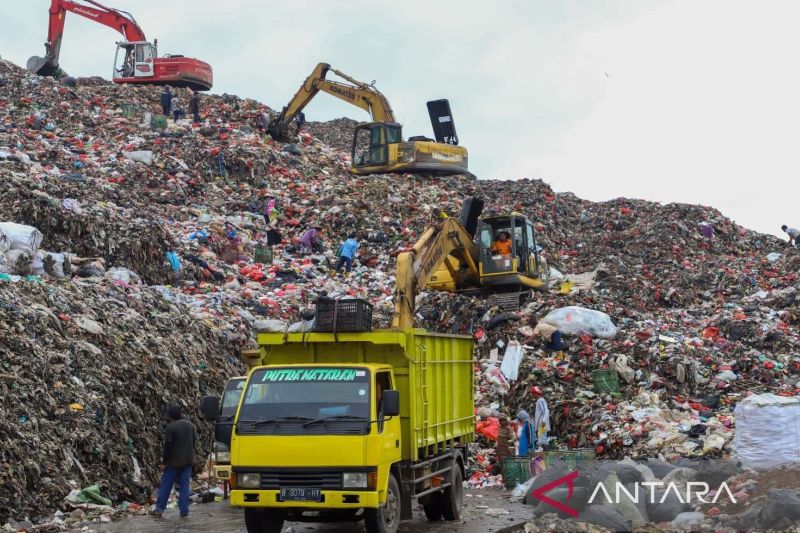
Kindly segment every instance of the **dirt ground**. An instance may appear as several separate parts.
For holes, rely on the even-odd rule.
[[[401,524],[400,533],[447,533],[451,532],[468,533],[492,533],[524,521],[532,516],[532,507],[509,501],[510,492],[498,489],[466,490],[463,516],[461,521],[431,523],[426,520],[420,508],[415,510],[414,519]],[[118,533],[235,533],[245,532],[242,510],[229,507],[228,502],[215,502],[207,504],[198,504],[190,506],[190,517],[181,519],[177,510],[167,510],[162,519],[146,516],[130,516],[118,522],[90,527],[91,532]],[[294,533],[321,532],[328,533],[359,533],[365,531],[361,523],[325,524],[285,523],[283,533]]]

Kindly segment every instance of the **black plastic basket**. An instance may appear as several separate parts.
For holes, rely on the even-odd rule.
[[[321,332],[364,332],[372,330],[372,316],[373,306],[362,299],[318,299],[316,303],[316,317],[314,331]]]

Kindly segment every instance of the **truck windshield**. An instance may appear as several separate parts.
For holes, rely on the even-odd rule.
[[[246,378],[241,378],[237,379],[232,379],[228,381],[222,396],[220,414],[222,418],[229,418],[234,416],[245,385]]]
[[[263,368],[254,371],[247,386],[238,417],[239,433],[247,432],[248,427],[253,431],[273,433],[276,426],[296,432],[338,432],[337,428],[354,427],[360,431],[368,427],[370,412],[370,376],[367,369],[347,367],[314,367],[298,368]]]

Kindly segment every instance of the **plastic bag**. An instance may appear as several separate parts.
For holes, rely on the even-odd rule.
[[[27,249],[33,251],[37,250],[43,239],[42,233],[35,227],[9,222],[2,222],[0,225],[0,233],[4,234],[10,243],[10,249]]]
[[[515,488],[512,492],[512,501],[523,498],[528,492],[535,479],[534,477],[529,478],[524,484],[517,484]]]
[[[287,327],[286,323],[280,320],[274,319],[267,319],[263,320],[258,320],[254,321],[253,326],[256,331],[261,332],[282,332],[286,331]]]
[[[477,433],[495,441],[497,440],[499,429],[499,419],[492,417],[490,417],[485,420],[478,421],[476,424],[476,431]]]
[[[151,167],[153,163],[153,151],[133,151],[131,152],[123,152],[123,155],[128,159],[135,162],[139,162]]]
[[[503,395],[508,393],[510,386],[509,384],[498,367],[494,365],[490,365],[484,372],[484,375],[488,382],[493,385],[498,394]]]
[[[768,469],[785,462],[800,462],[800,408],[800,398],[779,396],[772,394],[761,394],[748,397],[737,404],[734,413],[736,429],[734,440],[736,453],[743,465],[757,470]]]
[[[44,255],[40,252],[36,252],[31,259],[31,273],[41,276],[45,275],[44,264]]]
[[[176,253],[172,251],[170,251],[165,254],[168,261],[173,272],[177,272],[181,270],[182,265],[180,260]]]
[[[134,272],[126,268],[120,267],[113,267],[106,272],[107,278],[127,284],[141,284],[141,278]]]
[[[47,263],[52,260],[52,274],[56,277],[65,277],[70,274],[70,269],[68,259],[65,254],[44,251],[40,251],[44,258],[45,268],[45,272],[47,272]]]
[[[314,330],[315,318],[310,320],[300,321],[294,323],[289,326],[287,331],[290,333],[305,332],[310,332]]]
[[[552,311],[541,320],[556,327],[564,334],[571,334],[576,335],[587,334],[606,339],[611,339],[615,337],[617,330],[610,318],[606,313],[575,306],[569,306]]]

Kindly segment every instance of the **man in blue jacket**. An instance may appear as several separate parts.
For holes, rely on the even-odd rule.
[[[169,116],[171,112],[172,94],[169,85],[165,85],[163,91],[161,95],[161,102],[163,113],[164,115]]]
[[[524,410],[520,410],[517,414],[517,419],[521,425],[519,431],[518,456],[526,456],[533,453],[535,449],[535,432],[528,412]]]
[[[358,249],[359,245],[354,234],[350,234],[348,237],[340,247],[339,252],[339,259],[336,268],[337,274],[344,265],[346,272],[351,272],[354,258]]]

